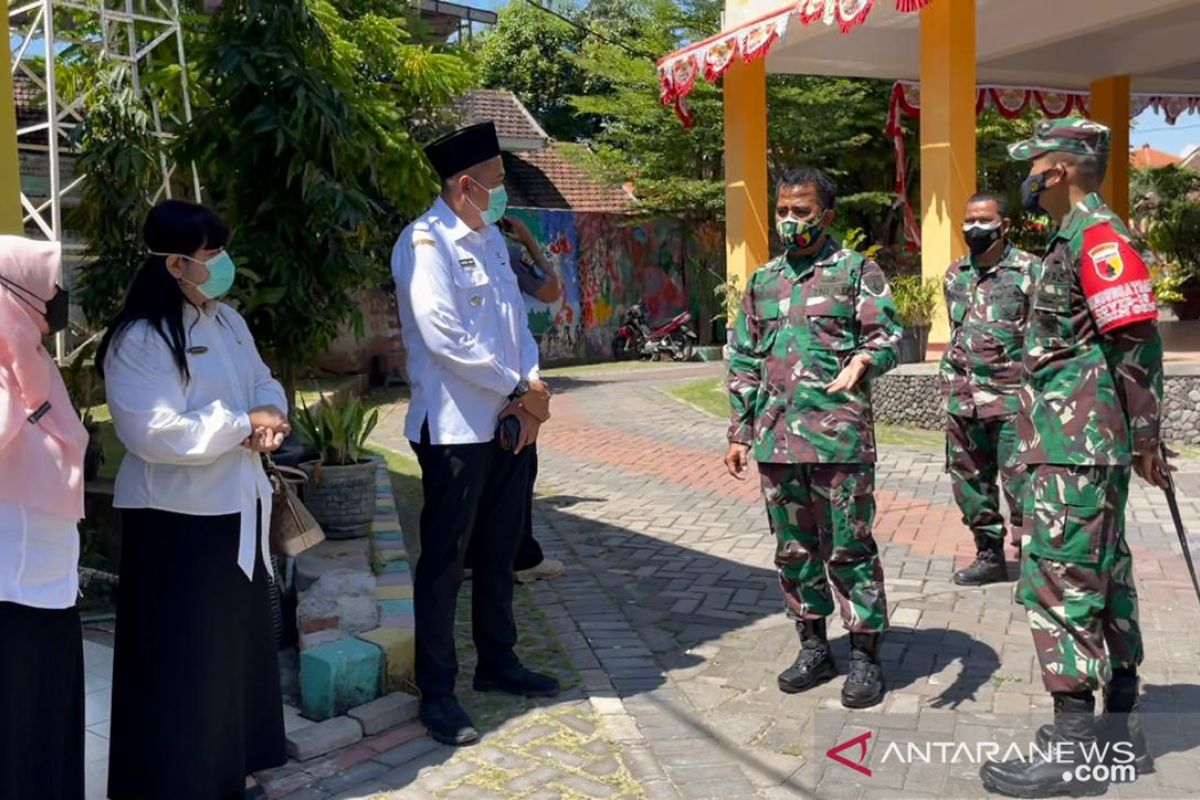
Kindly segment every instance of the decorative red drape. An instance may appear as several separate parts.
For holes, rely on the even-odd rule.
[[[1059,119],[1076,114],[1087,116],[1089,111],[1090,94],[1066,90],[985,85],[976,88],[976,115],[988,108],[994,108],[1006,119],[1016,119],[1031,108],[1036,108],[1047,119]],[[916,251],[920,245],[920,230],[908,197],[906,153],[902,117],[920,118],[920,84],[915,82],[901,81],[895,84],[890,102],[886,131],[893,139],[897,166],[895,189],[904,211],[905,233],[909,249]],[[1172,126],[1183,113],[1200,113],[1200,96],[1140,94],[1131,96],[1131,118],[1150,108],[1162,113]]]
[[[672,106],[685,127],[691,127],[695,119],[686,102],[687,95],[693,90],[697,76],[713,84],[721,78],[738,57],[745,64],[766,56],[775,43],[786,37],[789,21],[795,16],[803,26],[822,22],[827,25],[836,25],[844,35],[867,20],[876,0],[799,0],[736,28],[695,43],[661,59],[658,64],[662,104]],[[898,11],[913,13],[928,5],[933,0],[895,0]]]

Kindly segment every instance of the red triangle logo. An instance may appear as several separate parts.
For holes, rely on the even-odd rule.
[[[863,765],[868,753],[868,743],[873,734],[869,731],[854,738],[833,747],[826,752],[826,756],[869,777],[872,775],[872,771]],[[857,761],[851,761],[842,755],[842,751],[856,746],[859,748]]]

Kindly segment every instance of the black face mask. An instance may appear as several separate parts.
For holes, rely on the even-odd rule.
[[[971,228],[964,232],[964,238],[972,256],[978,257],[989,251],[995,243],[1001,239],[1001,227],[991,229]]]
[[[70,304],[68,290],[56,286],[56,291],[50,300],[45,302],[45,318],[51,334],[55,334],[67,329],[69,321]]]
[[[1052,168],[1026,178],[1021,187],[1022,195],[1022,203],[1025,210],[1031,213],[1038,214],[1044,213],[1039,201],[1042,193],[1048,188],[1047,179],[1056,169]]]
[[[0,279],[9,288],[13,291],[17,298],[33,309],[42,313],[46,322],[50,334],[56,334],[68,328],[70,307],[68,291],[60,287],[56,287],[56,292],[49,300],[45,300],[14,283],[5,279]],[[39,309],[29,298],[40,301],[45,309]]]

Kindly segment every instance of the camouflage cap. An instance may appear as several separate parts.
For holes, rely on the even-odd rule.
[[[1110,132],[1108,128],[1091,120],[1080,117],[1070,117],[1058,120],[1043,120],[1035,126],[1033,138],[1009,145],[1009,154],[1012,159],[1020,161],[1035,159],[1049,152],[1065,152],[1080,155],[1105,157],[1109,151]]]

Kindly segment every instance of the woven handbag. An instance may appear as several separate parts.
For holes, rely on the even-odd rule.
[[[307,476],[299,469],[277,465],[272,459],[266,458],[266,468],[273,487],[272,510],[269,537],[271,553],[286,557],[294,557],[323,541],[326,537],[319,524],[311,513],[299,499],[296,488],[307,482]]]

